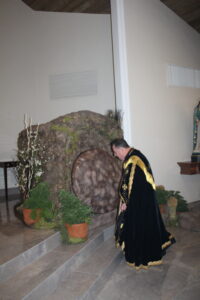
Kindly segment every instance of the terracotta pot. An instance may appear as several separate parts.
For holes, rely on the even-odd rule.
[[[86,240],[88,237],[88,224],[86,223],[83,223],[79,224],[71,224],[73,225],[65,224],[68,234],[68,238],[70,242],[75,243],[81,242]]]
[[[167,213],[166,212],[166,204],[159,204],[160,213],[163,214]]]
[[[31,216],[32,209],[23,208],[23,216],[25,224],[30,225],[34,224],[39,221],[40,217],[39,214],[41,210],[42,209],[36,209],[36,215],[37,213],[36,219],[32,219]]]

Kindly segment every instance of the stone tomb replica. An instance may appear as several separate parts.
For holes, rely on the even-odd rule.
[[[40,125],[38,135],[39,143],[43,148],[43,155],[45,155],[44,173],[41,180],[48,182],[50,186],[52,194],[52,200],[58,204],[58,194],[61,189],[72,191],[84,202],[91,206],[95,214],[91,227],[96,227],[114,221],[116,214],[116,209],[118,201],[118,187],[121,175],[121,164],[112,155],[110,147],[111,139],[123,137],[123,133],[119,123],[113,116],[106,116],[90,111],[79,111],[61,116],[47,123]],[[18,149],[23,150],[26,138],[26,129],[19,133],[18,142]]]

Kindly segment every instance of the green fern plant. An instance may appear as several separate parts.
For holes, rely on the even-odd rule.
[[[27,208],[32,210],[31,217],[35,220],[38,215],[38,209],[40,209],[39,213],[39,217],[44,219],[42,220],[47,222],[52,220],[54,216],[53,202],[50,199],[50,191],[48,183],[44,182],[40,183],[30,190],[29,197],[25,200],[23,204],[23,208]]]
[[[84,203],[74,194],[68,191],[62,190],[59,193],[59,198],[61,205],[60,210],[63,222],[71,225],[74,224],[87,223],[91,223],[92,210],[90,206]]]
[[[157,186],[156,189],[156,197],[158,204],[167,204],[167,200],[171,197],[172,197],[176,198],[178,202],[177,205],[177,209],[175,209],[179,212],[184,212],[189,210],[187,202],[181,194],[180,191],[169,190],[165,190],[164,186]]]
[[[169,191],[168,191],[164,189],[157,188],[156,191],[156,197],[158,204],[167,204],[167,200],[169,197]]]
[[[177,209],[175,209],[179,212],[185,212],[189,210],[188,207],[187,201],[184,198],[181,194],[180,191],[175,191],[171,190],[170,192],[169,190],[169,197],[173,197],[177,199],[178,203],[177,204]]]

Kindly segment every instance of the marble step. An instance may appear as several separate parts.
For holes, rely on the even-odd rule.
[[[40,258],[60,245],[61,243],[60,233],[56,232],[50,236],[39,243],[30,248],[2,264],[1,263],[0,270],[0,282],[2,282],[8,279],[13,276],[18,272],[22,270],[22,269]]]
[[[94,300],[103,288],[106,283],[120,262],[122,257],[121,252],[115,246],[113,237],[112,237],[105,241],[86,259],[73,271],[68,274],[62,278],[60,283],[57,289],[49,296],[44,298],[44,300],[60,300],[64,299],[77,300]]]
[[[86,243],[74,245],[67,245],[61,244],[49,252],[25,267],[10,278],[0,284],[1,296],[1,300],[16,299],[14,300],[23,299],[43,299],[47,295],[52,294],[58,287],[63,277],[77,269],[88,257],[92,255],[98,247],[113,235],[114,226],[110,226],[99,232],[96,232],[91,235]]]

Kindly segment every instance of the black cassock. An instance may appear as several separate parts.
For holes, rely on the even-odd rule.
[[[170,233],[166,231],[159,209],[156,198],[155,190],[156,188],[150,165],[146,157],[139,151],[135,149],[131,149],[124,160],[120,188],[120,203],[118,213],[116,220],[116,228],[115,232],[116,244],[121,247],[124,252],[127,263],[137,269],[144,268],[154,265],[158,265],[162,263],[162,257],[166,252],[166,248],[175,242],[175,238]],[[126,205],[126,211],[120,211],[120,207],[124,202]]]

